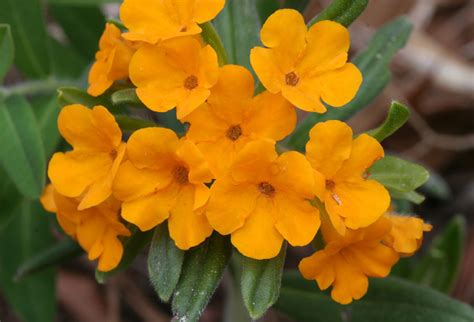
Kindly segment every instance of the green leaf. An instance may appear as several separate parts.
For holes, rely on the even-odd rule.
[[[3,103],[0,103],[0,162],[11,179],[19,191],[26,196],[33,199],[41,195],[45,182],[45,168],[46,166],[44,149],[40,131],[35,116],[31,107],[25,99],[19,96],[12,96]]]
[[[364,79],[360,89],[355,98],[343,107],[337,108],[329,107],[327,112],[323,114],[312,113],[300,122],[293,134],[287,141],[288,147],[303,151],[305,145],[309,138],[309,130],[317,123],[333,119],[344,120],[348,119],[365,107],[379,95],[390,81],[391,76],[389,68],[389,64],[392,58],[398,50],[404,46],[411,32],[412,26],[407,17],[400,17],[384,25],[375,35],[370,42],[367,49],[355,58],[354,62],[362,73]]]
[[[83,6],[85,7],[94,6],[94,7],[102,4],[113,3],[119,3],[124,1],[122,0],[48,0],[48,3],[52,4],[73,6]]]
[[[275,12],[276,10],[280,9],[280,1],[278,0],[256,0],[256,5],[260,20],[262,24],[267,20],[269,16]]]
[[[167,223],[165,223],[158,226],[155,230],[148,256],[148,271],[151,282],[154,288],[161,300],[168,302],[172,295],[178,283],[181,273],[184,257],[184,251],[177,248],[173,240],[170,238],[168,230]]]
[[[7,24],[0,24],[0,58],[1,56],[0,63],[0,82],[2,82],[5,76],[13,63],[14,57],[14,46],[10,26]]]
[[[250,49],[260,44],[259,31],[261,27],[256,7],[255,0],[227,0],[223,10],[215,20],[215,26],[222,40],[227,51],[229,63],[241,65],[252,71],[250,61]]]
[[[444,229],[433,241],[426,255],[423,256],[413,272],[411,279],[419,283],[449,294],[452,290],[459,274],[466,242],[467,235],[466,226],[466,222],[463,216],[458,215],[454,217]]]
[[[108,278],[112,277],[118,273],[123,271],[133,262],[136,257],[150,242],[152,238],[153,231],[142,232],[135,228],[134,228],[132,232],[132,236],[126,239],[124,243],[124,252],[121,260],[119,264],[116,268],[111,271],[107,272],[103,272],[96,270],[95,276],[97,281],[102,284],[106,282]]]
[[[51,97],[47,97],[39,99],[36,99],[32,101],[33,110],[36,116],[40,132],[42,133],[42,139],[44,147],[46,160],[48,160],[55,151],[59,144],[61,139],[57,125],[57,121],[60,109],[57,100],[55,96]]]
[[[157,127],[158,125],[154,122],[136,118],[134,118],[122,115],[118,115],[116,116],[115,117],[116,121],[123,132],[133,132],[139,129],[150,127]]]
[[[2,0],[0,3],[0,23],[6,23],[10,24],[15,46],[15,65],[27,76],[33,78],[44,78],[50,73],[50,60],[46,28],[42,14],[43,11],[39,0]]]
[[[55,244],[47,248],[40,250],[25,261],[21,265],[16,272],[15,276],[15,280],[18,281],[22,280],[27,277],[37,273],[42,272],[46,269],[56,266],[76,257],[84,253],[83,251],[77,243],[77,242],[68,239],[68,240]]]
[[[30,202],[24,201],[18,209],[13,218],[0,235],[0,288],[4,297],[10,306],[23,321],[55,321],[56,303],[54,270],[50,269],[26,278],[20,282],[15,282],[13,278],[20,264],[35,255],[39,251],[48,247],[54,242],[50,229],[50,214],[45,213],[38,202]]]
[[[15,186],[6,173],[4,169],[0,166],[0,224],[0,236],[2,231],[6,228],[15,215],[19,204],[22,200],[22,196],[15,187]]]
[[[53,5],[55,4],[49,6],[49,11],[57,22],[62,28],[67,37],[72,48],[89,61],[93,59],[98,47],[99,40],[105,27],[105,18],[99,7],[83,7],[75,5]]]
[[[356,322],[381,321],[388,322],[472,322],[474,318],[474,311],[470,306],[450,298],[441,293],[426,287],[414,284],[398,278],[371,279],[368,292],[363,298],[349,306],[343,306],[333,302],[327,293],[319,291],[315,281],[308,281],[303,279],[297,271],[284,274],[280,297],[275,307],[280,311],[300,322],[343,322],[347,321]]]
[[[385,187],[398,192],[409,192],[423,185],[429,179],[429,172],[421,166],[393,156],[385,156],[385,157],[375,162],[372,167],[368,171],[371,179],[376,180],[384,185]]]
[[[333,0],[330,5],[326,8],[316,17],[309,23],[310,26],[314,24],[319,21],[326,20],[331,20],[339,23],[347,27],[361,15],[367,6],[369,0]]]
[[[81,89],[72,87],[63,87],[58,89],[58,104],[62,107],[72,104],[81,104],[90,108],[91,108],[97,105],[102,105],[107,107],[112,105],[110,99],[103,95],[98,97],[94,97],[90,95],[86,92]]]
[[[309,0],[285,0],[283,6],[285,8],[290,8],[303,12],[306,7],[308,6],[309,2]]]
[[[197,321],[202,313],[218,285],[221,279],[228,262],[231,256],[232,250],[229,238],[215,233],[202,244],[186,252],[180,280],[174,294],[172,304],[172,308],[176,319],[183,321]]]
[[[60,43],[56,39],[49,37],[49,44],[51,49],[52,67],[52,71],[54,75],[58,78],[65,79],[75,79],[81,77],[88,65],[88,61],[81,56],[69,45]],[[59,86],[66,86],[67,83],[63,83],[54,89],[55,91]]]
[[[266,260],[256,260],[242,256],[242,269],[241,282],[242,294],[245,305],[252,319],[259,319],[277,300],[279,295],[282,275],[286,254],[286,243],[282,248],[278,256],[272,259]]]
[[[217,54],[218,59],[219,63],[219,67],[220,66],[226,65],[228,60],[226,51],[221,39],[219,35],[211,22],[208,22],[201,25],[202,31],[201,35],[204,41],[213,47]]]
[[[395,101],[391,103],[389,112],[387,117],[383,124],[377,128],[367,132],[367,133],[375,138],[381,142],[394,133],[400,128],[407,122],[410,115],[409,108],[405,106],[398,102]]]
[[[425,197],[421,194],[415,191],[402,192],[395,190],[389,189],[390,194],[394,199],[401,200],[407,200],[413,203],[417,204],[421,204],[425,199]],[[406,211],[404,212],[408,212],[410,211]]]
[[[140,100],[136,93],[136,89],[134,88],[128,88],[126,89],[118,90],[111,95],[111,101],[113,105],[130,104],[143,106],[143,104]]]

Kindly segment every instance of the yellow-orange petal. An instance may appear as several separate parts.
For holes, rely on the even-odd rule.
[[[113,184],[113,193],[116,198],[122,201],[130,201],[150,194],[157,190],[163,189],[169,185],[173,178],[173,173],[166,169],[162,171],[144,168],[145,169],[139,169],[132,164],[128,159],[120,167]]]
[[[347,55],[350,45],[350,37],[348,29],[339,23],[332,21],[326,20],[315,23],[308,31],[306,38],[308,44],[304,55],[298,65],[298,71],[307,76],[314,75],[326,71],[343,67],[347,60]]]
[[[253,97],[254,89],[254,80],[252,74],[244,67],[236,65],[225,65],[219,69],[219,80],[212,89],[211,95],[207,101],[211,107],[212,113],[222,121],[229,125],[241,124],[245,117],[245,113],[250,102]]]
[[[199,23],[203,23],[214,19],[223,8],[225,4],[225,0],[195,0],[194,9],[195,9],[194,13],[194,17],[195,21]]]
[[[368,279],[363,272],[351,265],[340,256],[334,256],[334,264],[336,277],[332,287],[331,296],[333,300],[341,304],[350,304],[353,299],[357,300],[363,297],[366,293],[368,289]]]
[[[188,92],[186,96],[176,105],[177,113],[177,117],[180,121],[183,119],[195,110],[206,101],[210,94],[210,90],[205,88],[198,88]]]
[[[89,86],[87,90],[88,94],[94,96],[98,96],[104,93],[107,89],[111,87],[114,81],[110,78],[106,77],[111,67],[112,61],[115,55],[115,50],[109,54],[109,61],[97,61],[92,65],[89,73],[88,80]]]
[[[239,251],[243,255],[251,258],[260,260],[273,258],[279,254],[283,243],[283,236],[278,232],[273,223],[274,219],[273,211],[274,211],[271,201],[267,198],[259,198],[253,211],[247,218],[244,225],[239,229],[232,233],[231,238],[231,242]]]
[[[321,96],[320,91],[319,84],[309,79],[300,79],[299,83],[295,86],[291,86],[285,85],[282,89],[282,95],[290,102],[295,106],[304,111],[311,112],[322,113],[326,112],[326,108],[321,101],[320,96]]]
[[[267,20],[262,27],[260,35],[263,44],[267,47],[274,49],[278,61],[278,65],[284,73],[291,72],[299,56],[306,46],[306,39],[307,28],[302,15],[298,11],[291,9],[281,9],[273,13]]]
[[[185,136],[190,140],[196,143],[201,142],[217,142],[224,139],[229,126],[213,112],[213,108],[206,102],[199,107],[182,120],[190,124],[190,126]]]
[[[356,181],[337,183],[332,191],[327,190],[325,198],[325,205],[327,210],[330,215],[343,217],[345,224],[348,228],[357,229],[362,227],[366,227],[375,222],[383,215],[390,205],[390,197],[386,189],[378,182],[371,180],[363,180],[361,179]]]
[[[91,216],[77,227],[77,235],[78,241],[82,248],[88,252],[94,247],[94,244],[99,243],[102,236],[106,231],[107,227],[106,228],[106,223],[101,216]]]
[[[243,133],[251,133],[251,135],[257,138],[268,138],[277,141],[281,140],[291,133],[294,129],[296,125],[297,119],[295,108],[285,99],[281,95],[275,94],[266,91],[254,98],[252,104],[252,108],[246,122],[242,124]]]
[[[392,225],[388,242],[393,249],[399,253],[404,254],[411,254],[419,248],[420,242],[423,238],[423,233],[427,231],[431,231],[432,226],[424,223],[422,219],[414,217],[391,215],[385,215],[385,217],[389,219]]]
[[[318,251],[309,257],[305,258],[300,262],[298,267],[302,275],[305,279],[312,280],[316,280],[320,289],[323,290],[327,289],[335,280],[335,275],[334,266],[332,262],[331,257],[324,251]]]
[[[183,250],[187,250],[192,247],[196,246],[203,242],[208,236],[210,236],[213,230],[206,217],[201,213],[194,210],[195,198],[195,188],[191,185],[187,185],[181,189],[178,196],[174,207],[172,207],[168,221],[168,224],[171,238],[174,240],[177,247]]]
[[[49,164],[48,175],[55,189],[61,194],[68,197],[79,197],[91,184],[105,180],[112,166],[112,160],[108,154],[101,153],[93,154],[73,151],[65,153],[59,152],[54,154]]]
[[[104,236],[102,240],[103,246],[103,250],[98,262],[98,270],[103,272],[107,272],[112,270],[117,267],[121,260],[123,253],[123,246],[113,230],[109,230]]]
[[[213,179],[213,175],[210,169],[208,164],[203,155],[196,145],[189,140],[183,139],[180,143],[178,148],[176,154],[181,160],[185,162],[189,169],[188,178],[189,182],[194,184],[207,183]]]
[[[390,272],[394,264],[398,261],[399,257],[395,251],[379,242],[377,243],[367,243],[361,242],[342,251],[344,257],[353,265],[355,265],[368,276],[375,277],[386,277]]]
[[[275,166],[276,171],[274,171],[271,182],[278,191],[283,191],[302,198],[313,199],[314,195],[315,187],[313,172],[314,171],[309,163],[306,159],[303,154],[295,151],[291,151],[281,154],[275,162]]]
[[[180,189],[175,185],[171,184],[170,186],[151,195],[139,198],[135,200],[122,203],[122,217],[127,221],[136,225],[142,231],[146,231],[155,227],[169,217],[169,211],[174,205]]]
[[[380,143],[374,138],[366,134],[362,134],[353,141],[352,146],[351,153],[348,159],[344,161],[334,178],[336,182],[350,178],[362,178],[367,169],[370,168],[375,161],[384,157],[384,151]]]
[[[262,140],[249,143],[238,153],[231,167],[230,172],[233,179],[238,182],[246,182],[259,183],[263,181],[268,181],[272,175],[272,171],[273,169],[272,164],[278,157],[274,144],[270,141],[265,140]]]
[[[321,97],[324,102],[334,107],[340,107],[350,102],[356,95],[362,83],[363,78],[361,73],[355,65],[349,63],[340,68],[327,72],[318,77],[317,80],[320,84]]]
[[[194,201],[193,210],[197,210],[205,206],[207,203],[210,197],[210,189],[204,184],[198,184],[194,185],[195,189],[194,196]]]
[[[259,79],[266,89],[270,92],[275,94],[280,92],[283,85],[285,74],[280,70],[274,54],[272,50],[266,48],[256,47],[251,50],[250,56],[250,60],[252,67],[257,75]]]
[[[122,135],[121,131],[112,114],[104,106],[97,106],[91,109],[79,104],[65,106],[61,111],[58,118],[58,128],[62,136],[73,146],[75,150],[109,152],[117,148],[120,144]]]
[[[306,146],[306,155],[313,168],[322,174],[328,179],[331,179],[338,171],[344,162],[351,155],[352,143],[352,129],[346,124],[340,121],[333,121],[321,122],[314,126],[310,132],[310,139]]]
[[[291,194],[277,192],[273,199],[273,203],[275,208],[273,214],[274,214],[275,226],[281,235],[293,246],[304,246],[310,243],[314,238],[319,228],[320,224],[319,210],[311,205],[307,199]]]
[[[175,164],[175,153],[179,145],[179,140],[176,134],[171,129],[157,128],[147,128],[141,129],[133,133],[127,144],[127,155],[130,161],[139,169],[147,168],[157,170],[171,169]]]
[[[206,210],[206,215],[211,225],[215,230],[224,235],[230,234],[243,226],[245,220],[255,208],[257,198],[259,194],[256,186],[252,184],[233,184],[229,178],[223,178],[215,181],[211,187],[211,193]]]
[[[56,213],[57,212],[57,208],[54,196],[55,193],[54,188],[52,184],[48,184],[44,189],[43,193],[40,198],[40,201],[42,205],[45,210],[52,213]]]

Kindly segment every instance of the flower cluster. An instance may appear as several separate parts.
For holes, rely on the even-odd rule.
[[[305,278],[316,280],[321,289],[333,286],[332,297],[339,303],[348,303],[365,295],[369,276],[385,277],[399,257],[411,254],[419,247],[423,232],[431,228],[419,219],[388,214],[391,200],[388,192],[381,184],[371,179],[367,169],[385,154],[381,145],[369,135],[361,134],[355,138],[350,127],[341,121],[319,122],[311,131],[305,154],[294,151],[277,152],[277,143],[292,133],[297,123],[296,108],[310,112],[325,113],[327,104],[338,108],[352,100],[362,82],[362,75],[355,65],[348,63],[349,33],[345,27],[333,21],[321,21],[308,28],[298,11],[286,9],[277,11],[266,21],[261,31],[262,46],[252,49],[250,56],[251,65],[266,90],[255,95],[255,81],[250,71],[238,65],[219,65],[216,50],[202,39],[200,25],[213,19],[224,6],[224,0],[125,0],[121,7],[121,19],[128,31],[123,31],[113,24],[107,24],[99,45],[100,49],[89,75],[89,95],[103,95],[115,82],[134,87],[141,102],[153,112],[166,112],[175,108],[179,121],[189,124],[188,132],[181,138],[170,129],[156,127],[142,128],[125,137],[113,116],[104,106],[69,105],[62,109],[58,122],[59,132],[72,147],[73,151],[56,153],[50,162],[48,174],[51,181],[42,198],[44,208],[57,214],[58,221],[67,234],[77,239],[92,260],[99,259],[99,270],[108,271],[117,266],[124,252],[120,236],[129,236],[131,224],[146,232],[167,221],[171,238],[179,249],[187,250],[200,244],[215,231],[230,236],[232,243],[241,254],[259,260],[277,257],[285,241],[294,247],[311,244],[321,227],[325,247],[301,262],[300,269]]]

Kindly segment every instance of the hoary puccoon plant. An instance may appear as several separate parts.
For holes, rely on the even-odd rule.
[[[420,247],[423,237],[432,227],[416,216],[399,214],[396,206],[401,199],[419,203],[423,197],[413,190],[426,181],[428,173],[422,167],[386,154],[381,143],[406,122],[409,112],[402,104],[393,101],[385,122],[373,130],[357,133],[344,121],[367,105],[389,82],[388,64],[395,51],[404,45],[411,28],[406,18],[399,18],[380,29],[366,49],[351,59],[349,26],[365,9],[367,1],[335,1],[308,23],[295,8],[280,8],[279,1],[171,0],[125,0],[120,7],[120,20],[110,20],[105,24],[95,57],[87,72],[87,88],[64,87],[59,89],[60,110],[56,126],[66,143],[51,157],[47,166],[48,183],[42,190],[40,201],[45,210],[54,214],[62,231],[74,241],[38,257],[18,273],[39,269],[47,258],[53,262],[65,254],[78,253],[76,243],[97,266],[96,278],[101,282],[129,266],[138,253],[148,250],[148,271],[150,279],[160,299],[171,304],[173,315],[179,321],[197,321],[223,277],[225,288],[230,290],[226,312],[231,321],[238,321],[239,302],[244,304],[253,320],[259,318],[274,304],[284,312],[289,308],[279,296],[285,255],[294,248],[306,247],[307,252],[298,251],[300,277],[293,273],[284,279],[297,280],[319,296],[333,298],[324,305],[332,311],[361,300],[375,281],[387,277],[400,258],[413,255]],[[15,165],[4,162],[5,173],[10,176]],[[28,103],[13,95],[5,100]],[[39,220],[49,220],[44,214]]]

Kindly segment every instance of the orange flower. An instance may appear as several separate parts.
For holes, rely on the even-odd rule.
[[[280,93],[294,105],[305,111],[322,113],[327,110],[322,101],[332,106],[337,107],[343,106],[353,99],[362,82],[362,75],[355,65],[347,62],[350,39],[349,32],[344,26],[332,21],[322,21],[315,24],[308,30],[300,13],[295,10],[283,9],[277,11],[268,18],[261,31],[262,42],[267,48],[256,47],[251,50],[251,64],[264,86],[272,93]]]
[[[118,236],[130,236],[130,231],[119,221],[119,215],[120,203],[112,197],[98,205],[84,210],[78,210],[78,205],[80,201],[76,198],[70,198],[62,196],[56,191],[52,185],[48,185],[41,199],[44,208],[49,212],[56,213],[57,219],[60,225],[68,235],[77,240],[82,248],[88,253],[89,260],[94,260],[98,259],[98,268],[100,271],[107,272],[118,266],[123,254],[123,246]]]
[[[367,179],[366,170],[377,160],[384,156],[384,152],[380,143],[364,133],[353,140],[352,135],[352,129],[344,123],[339,121],[328,121],[316,124],[310,132],[310,139],[306,146],[306,156],[315,171],[315,176],[319,178],[318,182],[324,182],[323,186],[318,186],[316,193],[318,197],[324,204],[332,223],[340,234],[344,234],[346,227],[356,229],[370,225],[383,215],[390,205],[390,196],[386,189],[376,181]]]
[[[147,128],[136,131],[130,138],[127,144],[127,155],[129,159],[122,164],[118,172],[114,185],[114,194],[118,199],[123,201],[122,210],[122,217],[129,222],[137,225],[140,230],[148,231],[167,219],[171,237],[180,249],[186,250],[201,243],[212,233],[212,229],[203,213],[204,209],[209,197],[209,190],[205,183],[212,181],[212,175],[202,155],[192,142],[185,140],[179,140],[173,131],[162,128]]]
[[[313,199],[314,183],[311,167],[302,154],[295,152],[287,152],[278,156],[272,143],[267,141],[255,141],[246,145],[237,156],[230,169],[227,177],[218,178],[211,187],[211,194],[206,215],[212,227],[221,234],[231,234],[231,240],[234,246],[245,256],[257,259],[266,259],[275,257],[280,251],[284,238],[293,246],[302,246],[311,242],[318,230],[320,224],[319,211],[310,205],[309,199]]]
[[[322,230],[326,245],[324,249],[317,252],[311,256],[302,260],[299,265],[299,269],[305,279],[316,280],[320,289],[324,290],[332,285],[331,297],[337,302],[343,304],[349,304],[354,299],[358,300],[366,294],[368,287],[368,277],[386,277],[399,258],[397,252],[383,243],[384,238],[391,231],[391,223],[387,218],[383,217],[370,226],[356,230],[348,230],[343,237],[331,230],[330,223],[323,220]]]
[[[121,142],[122,133],[113,116],[105,107],[99,105],[90,110],[84,106],[76,104],[64,107],[59,116],[58,127],[61,134],[69,144],[73,147],[73,151],[64,153],[58,152],[54,154],[49,164],[48,175],[55,189],[62,195],[72,198],[82,198],[78,206],[80,211],[97,205],[108,199],[112,192],[112,182],[125,153],[125,143]]]
[[[128,78],[129,63],[135,50],[130,42],[122,38],[120,29],[111,23],[107,23],[103,34],[99,43],[99,50],[96,54],[96,61],[92,66],[90,71],[88,80],[89,84],[88,93],[94,96],[98,96],[104,93],[112,85],[114,81],[123,80]]]
[[[274,142],[282,139],[294,129],[296,122],[296,114],[293,107],[281,96],[265,92],[253,98],[254,88],[254,81],[250,72],[243,67],[234,65],[227,65],[220,69],[219,80],[206,102],[183,120],[191,124],[186,136],[190,140],[194,142],[207,158],[216,177],[223,175],[235,158],[236,154],[248,143],[260,139],[267,139]]]
[[[125,39],[138,40],[154,44],[159,41],[186,35],[192,35],[201,33],[202,29],[197,25],[211,20],[217,16],[224,6],[226,0],[182,0],[178,1],[174,0],[125,0],[122,5],[120,11],[120,17],[124,24],[130,31],[124,34]]]
[[[182,119],[203,103],[210,96],[210,88],[216,84],[218,76],[218,63],[217,56],[213,48],[208,45],[202,48],[199,41],[191,37],[183,37],[177,39],[169,40],[159,45],[145,45],[140,48],[133,57],[130,66],[130,78],[137,87],[137,94],[143,103],[152,110],[158,112],[167,112],[176,106],[178,118]]]
[[[391,213],[388,213],[384,216],[391,221],[392,227],[390,232],[384,240],[384,243],[392,248],[403,256],[410,256],[420,248],[424,232],[428,232],[432,230],[432,226],[425,223],[422,219],[408,216],[402,216]]]

